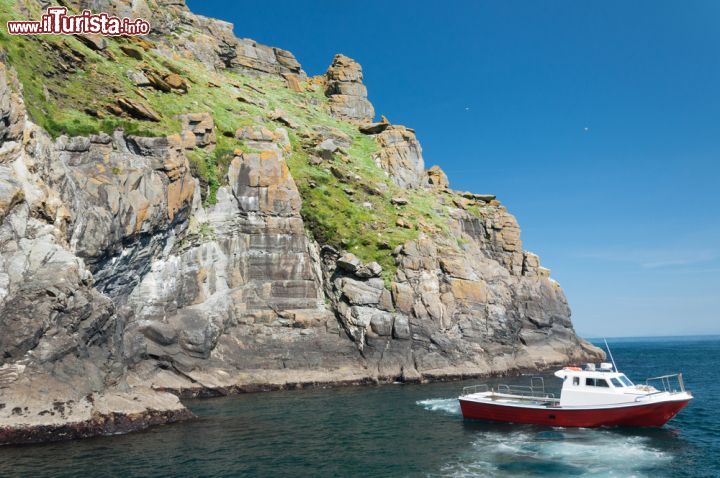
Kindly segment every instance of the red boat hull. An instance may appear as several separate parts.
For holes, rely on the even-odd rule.
[[[461,399],[460,404],[464,418],[503,422],[567,427],[610,427],[615,426],[638,427],[655,427],[662,426],[686,406],[689,400],[669,401],[622,407],[574,409],[548,408],[535,408],[501,405]]]

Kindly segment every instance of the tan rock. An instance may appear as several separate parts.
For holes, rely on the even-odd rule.
[[[487,302],[487,285],[483,280],[473,281],[453,278],[449,280],[452,293],[458,301],[477,303],[483,303]]]
[[[107,41],[103,36],[99,35],[91,35],[75,35],[76,38],[82,43],[91,49],[96,51],[100,51],[104,50],[107,46]]]
[[[372,120],[375,114],[373,106],[367,99],[367,89],[362,83],[363,76],[361,66],[351,58],[338,54],[334,58],[325,75],[325,93],[330,100],[330,113],[337,117],[354,120],[367,121]]]
[[[286,163],[275,151],[267,150],[260,153],[244,153],[232,160],[228,174],[233,188],[243,210],[250,211],[259,211],[265,213],[288,214],[299,214],[301,203],[300,196]]]
[[[171,88],[180,91],[187,92],[188,86],[186,81],[180,75],[173,73],[166,75],[163,79]]]
[[[300,93],[304,91],[304,89],[300,83],[299,77],[295,74],[290,73],[283,75],[286,81],[287,88],[292,91]]]
[[[449,188],[449,183],[448,179],[446,175],[438,165],[433,166],[426,172],[427,176],[428,185],[431,189],[442,190]]]
[[[183,131],[183,144],[186,149],[205,148],[211,151],[215,148],[216,140],[216,136],[213,117],[209,112],[200,112],[198,113],[192,113],[181,115],[178,118],[180,119]],[[188,139],[191,135],[192,140]]]
[[[149,121],[159,122],[160,118],[157,113],[153,111],[150,107],[132,99],[124,98],[118,98],[117,103],[121,110],[134,118]]]
[[[414,303],[414,291],[410,285],[403,283],[393,282],[391,285],[392,296],[395,307],[397,310],[406,314],[412,314]]]
[[[474,204],[474,201],[471,200],[464,197],[453,197],[452,200],[453,202],[458,208],[465,209]]]

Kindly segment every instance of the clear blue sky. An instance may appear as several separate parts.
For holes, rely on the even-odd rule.
[[[428,167],[437,163],[448,173],[452,188],[495,194],[516,215],[522,228],[525,248],[538,253],[568,294],[576,330],[587,336],[720,334],[720,1],[445,1],[282,1],[229,4],[225,2],[189,0],[189,6],[197,13],[234,22],[236,35],[293,51],[309,75],[324,73],[334,54],[342,51],[362,63],[370,98],[379,114],[385,114],[391,121],[416,128]]]

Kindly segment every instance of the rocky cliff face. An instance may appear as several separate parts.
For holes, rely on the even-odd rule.
[[[358,63],[342,55],[336,56],[325,75],[308,79],[291,53],[233,37],[231,24],[191,14],[180,1],[78,1],[69,6],[150,18],[154,31],[147,39],[2,39],[3,56],[0,65],[0,443],[29,442],[132,430],[190,417],[176,396],[202,396],[309,385],[476,376],[598,358],[603,353],[574,335],[565,294],[534,254],[523,251],[517,222],[493,196],[454,191],[437,165],[427,170],[414,130],[384,121],[376,124]],[[2,15],[27,16],[41,11],[38,2],[23,0]],[[34,71],[21,50],[47,60]],[[110,92],[109,96],[78,94],[69,88]]]

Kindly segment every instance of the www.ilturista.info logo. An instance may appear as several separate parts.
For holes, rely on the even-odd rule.
[[[125,17],[121,18],[104,13],[94,14],[89,10],[84,10],[80,15],[68,15],[66,7],[49,7],[39,21],[7,21],[7,32],[12,35],[75,34],[93,34],[106,36],[143,35],[150,33],[150,23],[142,18],[133,19]]]

